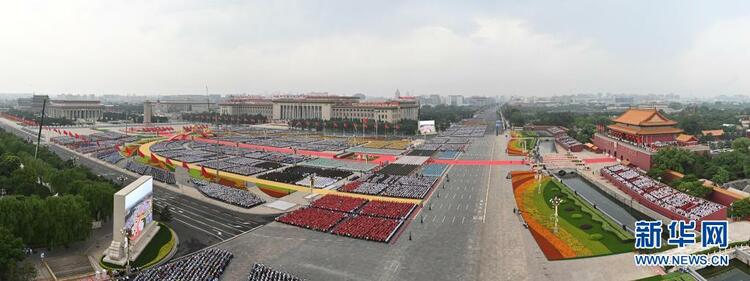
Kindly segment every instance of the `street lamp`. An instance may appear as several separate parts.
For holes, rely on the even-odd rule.
[[[559,222],[558,215],[558,206],[565,201],[556,196],[554,198],[550,199],[552,206],[554,206],[555,210],[553,217],[554,223],[554,233],[557,233],[558,231],[558,220]]]
[[[125,245],[126,255],[126,266],[125,268],[126,274],[130,274],[130,240],[132,236],[132,230],[128,228],[124,228],[120,231],[123,236]]]

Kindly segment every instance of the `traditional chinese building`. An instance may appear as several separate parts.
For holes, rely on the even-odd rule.
[[[598,147],[604,152],[620,160],[625,164],[632,164],[644,170],[650,169],[651,165],[651,158],[658,148],[677,144],[677,136],[684,131],[676,127],[677,122],[671,120],[663,115],[656,109],[639,109],[631,108],[618,117],[613,119],[614,124],[605,127],[600,127],[598,132],[592,138],[592,143]]]

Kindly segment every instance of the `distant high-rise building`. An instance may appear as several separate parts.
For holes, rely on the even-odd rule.
[[[460,106],[464,105],[464,97],[461,95],[449,95],[448,98],[448,104],[451,105],[456,106]]]

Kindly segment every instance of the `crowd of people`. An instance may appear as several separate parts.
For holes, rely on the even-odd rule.
[[[286,272],[276,270],[272,268],[261,263],[257,263],[253,265],[248,278],[248,281],[305,281],[302,279]]]
[[[663,214],[668,217],[675,217],[675,214],[693,220],[698,220],[715,213],[726,207],[722,205],[700,198],[695,197],[681,192],[663,183],[656,181],[632,168],[618,164],[602,168],[600,171],[603,176],[621,189],[637,199],[642,198],[669,213]]]
[[[57,144],[65,146],[78,152],[86,154],[112,150],[112,148],[118,145],[123,145],[121,144],[134,141],[138,138],[134,136],[127,136],[123,134],[115,132],[99,132],[88,135],[81,135],[64,130],[63,129],[64,134],[63,135],[50,138],[50,141]],[[59,129],[57,133],[61,133]]]
[[[309,186],[313,185],[314,188],[325,188],[332,185],[338,181],[339,181],[339,179],[329,178],[327,177],[315,176],[310,175],[295,183],[297,185],[309,187]]]
[[[394,219],[406,219],[411,213],[415,208],[416,204],[382,201],[369,201],[360,209],[359,213],[362,214],[379,217]]]
[[[419,175],[421,176],[408,176],[400,177],[397,182],[388,186],[381,194],[386,196],[406,198],[424,198],[438,179],[438,177]]]
[[[318,231],[327,232],[335,225],[347,216],[347,214],[342,212],[338,212],[322,209],[311,207],[307,207],[290,212],[277,218],[277,221]]]
[[[452,125],[444,131],[440,132],[439,136],[452,137],[482,137],[487,129],[487,125]]]
[[[356,238],[382,242],[388,242],[399,226],[402,222],[398,220],[377,217],[373,217],[365,215],[359,215],[357,216],[349,217],[337,225],[332,232],[334,234]]]
[[[125,167],[129,171],[143,175],[148,175],[152,176],[155,180],[163,182],[169,184],[173,184],[177,182],[173,173],[163,169],[149,166],[133,161],[128,161]]]
[[[261,204],[265,203],[265,200],[250,192],[216,183],[204,181],[203,180],[191,179],[191,181],[201,193],[208,197],[230,204],[246,208],[251,208]]]
[[[281,148],[285,148],[289,147],[300,150],[325,151],[341,151],[351,147],[345,139],[330,139],[314,138],[299,136],[281,136],[277,135],[271,136],[234,136],[218,138],[225,141],[244,143],[263,146],[267,146]]]
[[[389,164],[384,167],[378,171],[378,173],[399,176],[406,176],[410,174],[416,170],[419,166],[418,165],[396,164]]]
[[[582,143],[566,134],[563,134],[555,138],[555,141],[565,148],[567,150],[573,152],[579,152],[583,150],[584,146]]]
[[[212,248],[214,249],[203,250],[185,258],[146,270],[137,275],[133,280],[136,281],[153,281],[170,280],[193,281],[216,281],[220,278],[233,256],[231,252],[222,249]]]
[[[316,180],[321,177],[334,179],[337,181],[341,179],[349,177],[352,173],[351,171],[347,171],[335,169],[329,169],[305,166],[292,166],[280,171],[274,171],[258,176],[262,179],[285,183],[294,184],[313,174],[316,176]]]
[[[108,149],[110,150],[101,151],[94,154],[95,157],[103,161],[107,162],[111,164],[115,164],[124,158],[119,151],[118,151],[114,149]]]
[[[379,201],[368,201],[364,199],[333,195],[327,195],[315,201],[308,207],[291,212],[277,219],[277,221],[310,229],[325,232],[331,232],[339,235],[356,238],[384,242],[389,241],[393,234],[408,217],[416,207],[416,204]]]
[[[439,178],[439,176],[426,175],[422,174],[406,176],[383,174],[379,171],[374,173],[367,173],[354,182],[349,183],[337,189],[340,191],[373,195],[380,195],[405,198],[424,198]],[[413,165],[405,165],[408,166],[415,166]]]
[[[343,196],[333,195],[326,195],[321,198],[314,201],[311,205],[313,207],[335,211],[344,212],[350,213],[356,210],[368,201],[364,199]]]

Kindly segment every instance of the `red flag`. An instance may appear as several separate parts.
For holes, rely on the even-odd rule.
[[[141,149],[137,149],[137,152],[139,156],[144,157],[145,156],[142,151],[139,150]]]
[[[189,167],[187,163],[188,162],[183,161],[182,163],[182,167],[186,169],[189,169]]]
[[[159,162],[158,158],[156,158],[155,154],[152,153],[150,156],[151,156],[151,161],[157,163]]]
[[[201,173],[203,177],[210,177],[210,174],[206,171],[205,167],[201,166]]]
[[[170,159],[168,158],[166,158],[166,164],[170,165],[174,165]]]

